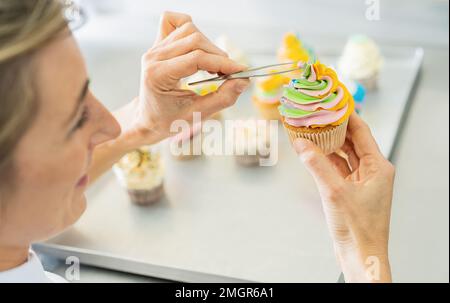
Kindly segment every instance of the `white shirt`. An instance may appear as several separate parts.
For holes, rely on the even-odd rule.
[[[0,272],[0,283],[64,283],[68,281],[59,276],[55,274],[45,271],[39,259],[33,251],[29,251],[29,256],[27,261],[21,265],[15,268],[5,271]]]

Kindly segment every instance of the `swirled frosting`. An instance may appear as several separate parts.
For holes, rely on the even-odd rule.
[[[354,109],[354,101],[347,89],[338,79],[336,72],[330,68],[317,61],[315,64],[305,64],[302,76],[298,79],[294,79],[285,87],[279,108],[280,113],[287,124],[296,127],[310,127],[314,128],[332,125],[341,125],[350,115]]]

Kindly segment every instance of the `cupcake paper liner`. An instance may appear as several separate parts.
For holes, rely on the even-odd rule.
[[[292,143],[299,138],[307,139],[311,141],[316,145],[326,154],[330,154],[336,151],[343,145],[345,141],[348,122],[348,118],[346,121],[341,124],[337,126],[326,127],[325,129],[317,128],[318,129],[308,128],[297,128],[287,125],[284,120],[283,123]]]
[[[144,206],[153,204],[159,201],[162,197],[164,193],[164,188],[163,183],[151,189],[129,189],[127,190],[131,201],[136,204]]]
[[[235,158],[236,161],[239,165],[248,167],[257,166],[259,165],[260,157],[257,155],[236,155]]]

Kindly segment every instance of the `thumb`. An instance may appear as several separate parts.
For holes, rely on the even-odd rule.
[[[216,92],[208,94],[204,96],[196,96],[193,105],[193,112],[201,112],[203,115],[208,116],[214,113],[231,106],[234,105],[240,94],[245,91],[248,87],[251,82],[247,79],[237,79],[233,80],[228,80],[223,83]]]
[[[344,181],[343,179],[334,168],[332,163],[327,157],[314,143],[309,140],[305,139],[296,139],[293,144],[295,149],[298,154],[300,159],[304,164],[307,169],[311,174],[315,180],[320,189],[326,189],[331,187],[338,186]]]

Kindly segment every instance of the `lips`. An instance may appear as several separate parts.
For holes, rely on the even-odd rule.
[[[87,185],[89,181],[89,177],[87,173],[85,173],[77,182],[76,187],[83,187],[87,186]],[[91,164],[92,160],[92,150],[89,151],[89,152],[87,164],[87,168],[89,168]],[[88,169],[85,170],[88,171]]]

